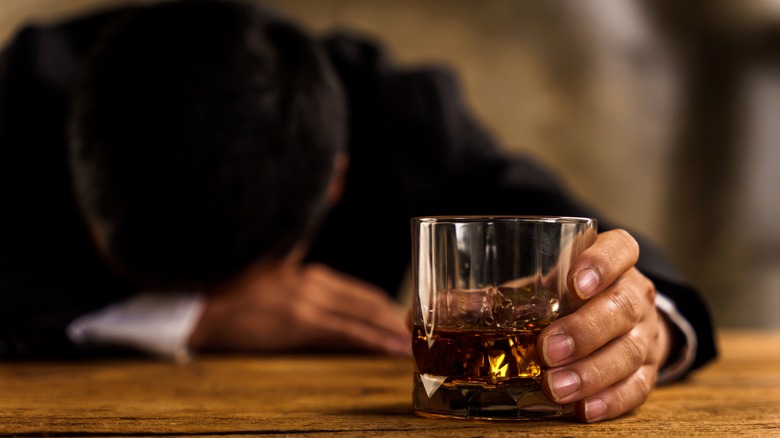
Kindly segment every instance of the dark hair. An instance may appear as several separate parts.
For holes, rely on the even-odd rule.
[[[258,258],[279,259],[310,232],[324,212],[324,197],[337,151],[344,146],[346,132],[343,94],[319,46],[294,24],[250,3],[200,0],[168,2],[131,11],[100,38],[75,93],[71,124],[71,162],[77,198],[87,220],[101,230],[109,258],[136,279],[170,286],[214,284],[229,279]]]

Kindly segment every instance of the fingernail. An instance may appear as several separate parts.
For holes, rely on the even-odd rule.
[[[579,387],[580,382],[578,376],[572,372],[564,370],[556,371],[550,373],[549,381],[552,394],[555,400],[558,401],[575,392]]]
[[[575,273],[574,282],[577,294],[584,299],[590,298],[595,292],[599,284],[599,276],[593,269],[587,268]]]
[[[607,408],[606,404],[602,398],[594,397],[589,399],[585,402],[584,411],[585,417],[588,422],[595,421],[600,419],[606,414]]]
[[[548,365],[553,366],[563,361],[571,356],[573,352],[573,341],[569,336],[561,334],[554,334],[545,339],[543,347],[543,352],[545,361]]]

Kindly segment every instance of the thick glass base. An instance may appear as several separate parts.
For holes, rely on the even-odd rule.
[[[538,379],[527,378],[506,380],[495,385],[487,385],[453,381],[450,377],[442,381],[433,376],[414,374],[413,406],[417,413],[428,416],[439,416],[497,420],[502,419],[528,419],[566,416],[573,415],[573,405],[557,405],[548,400],[542,392]]]

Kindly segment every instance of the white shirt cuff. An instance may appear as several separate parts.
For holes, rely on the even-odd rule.
[[[697,349],[697,336],[695,331],[687,319],[682,316],[677,309],[675,303],[663,294],[657,292],[655,300],[656,306],[664,315],[670,323],[674,325],[682,335],[680,342],[682,346],[680,351],[671,352],[672,355],[677,355],[677,357],[672,356],[671,361],[659,371],[658,381],[658,385],[662,385],[670,383],[680,378],[691,366],[695,359],[695,353]]]
[[[76,344],[86,346],[116,346],[131,347],[157,356],[182,362],[189,360],[188,340],[197,324],[205,306],[205,299],[201,294],[188,292],[145,292],[136,295],[122,302],[110,305],[97,311],[82,316],[70,323],[66,330],[68,337]]]

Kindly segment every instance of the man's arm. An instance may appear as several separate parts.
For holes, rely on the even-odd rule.
[[[462,214],[559,215],[597,217],[601,232],[616,228],[600,215],[571,196],[556,176],[528,156],[510,153],[499,145],[474,117],[463,98],[456,78],[447,68],[431,67],[405,69],[395,65],[380,45],[373,41],[340,33],[327,39],[324,45],[345,86],[354,118],[351,135],[351,152],[355,169],[347,179],[347,199],[357,201],[379,197],[387,207],[381,210],[368,201],[353,204],[353,209],[343,205],[333,216],[335,224],[362,210],[381,214],[377,220],[387,216],[387,235],[408,235],[408,223],[402,222],[397,230],[390,222],[393,218],[440,214]],[[640,249],[636,268],[653,282],[658,291],[674,303],[674,309],[694,328],[696,336],[695,357],[688,371],[695,369],[712,359],[716,353],[712,325],[707,307],[696,291],[689,286],[660,251],[644,239],[637,238]],[[347,268],[366,271],[372,267],[349,264],[346,253],[338,259]],[[394,246],[384,250],[387,269],[395,263]],[[343,237],[349,234],[333,225],[333,235]],[[673,334],[675,340],[686,341],[681,331]],[[360,242],[355,242],[353,251],[360,252]],[[328,262],[327,254],[322,249],[322,258]],[[688,347],[682,344],[673,344],[680,349]]]
[[[337,36],[326,43],[347,89],[353,112],[359,114],[360,122],[352,133],[353,149],[373,151],[373,166],[400,162],[397,172],[404,176],[397,187],[385,192],[406,194],[402,201],[410,216],[441,214],[500,214],[589,216],[599,218],[601,230],[614,230],[602,217],[570,197],[557,178],[527,157],[510,154],[498,146],[467,109],[454,76],[444,68],[402,70],[392,65],[377,45],[347,36]],[[596,421],[617,416],[642,403],[656,382],[661,368],[673,365],[686,349],[696,349],[694,360],[683,363],[688,369],[675,369],[676,378],[715,357],[712,329],[706,306],[692,289],[686,288],[664,257],[645,242],[638,243],[627,231],[604,232],[570,272],[571,289],[589,301],[577,311],[546,328],[540,347],[550,371],[545,375],[548,397],[561,403],[576,402],[582,419]],[[676,310],[695,331],[696,340],[692,346],[675,319],[656,308],[656,287],[675,304],[665,310]],[[373,174],[365,174],[362,185],[378,192],[395,181],[389,179],[372,181]],[[393,175],[374,169],[374,174]]]

